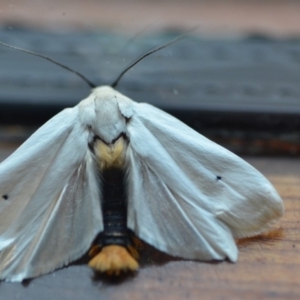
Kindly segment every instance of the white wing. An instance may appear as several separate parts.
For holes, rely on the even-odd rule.
[[[0,165],[0,278],[12,281],[19,281],[46,273],[77,259],[87,251],[96,235],[103,227],[97,181],[93,162],[88,150],[88,134],[80,123],[78,116],[78,106],[63,111],[50,120],[34,134],[12,155]]]
[[[178,120],[158,109],[147,104],[132,104],[133,111],[128,127],[131,149],[130,155],[128,226],[142,239],[159,249],[173,255],[186,258],[205,260],[228,258],[232,261],[236,261],[238,253],[234,239],[258,234],[265,230],[283,214],[283,204],[281,199],[267,179],[249,164],[225,149],[202,136]]]

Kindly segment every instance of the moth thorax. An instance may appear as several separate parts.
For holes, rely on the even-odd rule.
[[[98,167],[101,171],[102,170],[109,168],[118,168],[123,169],[125,165],[125,158],[127,146],[127,143],[123,136],[119,137],[114,143],[110,144],[105,143],[99,139],[96,140],[94,146],[94,150],[97,160]]]

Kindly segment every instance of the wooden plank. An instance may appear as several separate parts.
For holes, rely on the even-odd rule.
[[[281,233],[272,238],[267,235],[257,238],[239,242],[240,255],[239,260],[235,265],[227,261],[218,263],[207,263],[177,259],[168,256],[148,247],[144,248],[142,269],[134,276],[126,277],[112,283],[102,278],[93,278],[93,273],[86,265],[81,262],[38,278],[24,284],[0,282],[0,289],[1,299],[98,299],[141,299],[145,300],[150,299],[244,299],[300,299],[300,293],[299,279],[300,273],[300,167],[300,159],[278,158],[279,157],[258,158],[248,157],[247,160],[269,178],[281,195],[285,202],[286,212],[280,223],[274,228],[281,228]],[[13,147],[0,147],[0,161],[12,151]]]

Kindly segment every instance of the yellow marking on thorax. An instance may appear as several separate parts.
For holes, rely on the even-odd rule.
[[[127,147],[127,144],[123,137],[120,137],[114,144],[108,145],[103,142],[100,139],[96,140],[94,147],[95,154],[97,158],[98,167],[102,170],[106,168],[113,167],[120,168],[124,167],[125,161],[125,155]]]

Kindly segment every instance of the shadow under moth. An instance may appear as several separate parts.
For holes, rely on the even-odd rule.
[[[10,281],[20,281],[47,273],[73,262],[89,251],[91,256],[89,265],[97,271],[117,275],[124,271],[134,271],[138,269],[138,253],[133,240],[135,236],[162,251],[176,257],[205,261],[228,259],[233,262],[237,261],[239,253],[234,239],[254,236],[270,228],[282,215],[284,210],[282,200],[269,181],[259,172],[239,157],[204,137],[180,121],[152,105],[135,102],[116,90],[116,82],[110,86],[94,87],[90,95],[74,107],[64,109],[40,128],[8,158],[0,164],[0,279]]]

